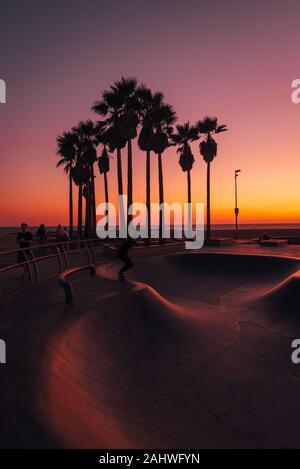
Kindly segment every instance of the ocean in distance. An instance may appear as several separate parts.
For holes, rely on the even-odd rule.
[[[282,230],[285,229],[300,230],[300,223],[294,223],[288,224],[290,223],[278,224],[274,223],[266,224],[259,223],[257,224],[240,224],[239,227],[240,230],[265,230],[267,231],[273,229],[278,229]],[[212,230],[235,230],[235,224],[212,224]],[[20,229],[20,227],[0,227],[0,234],[10,234],[17,233]],[[47,226],[47,230],[51,232],[55,231],[56,227],[54,226]],[[38,227],[36,226],[29,227],[34,234]]]

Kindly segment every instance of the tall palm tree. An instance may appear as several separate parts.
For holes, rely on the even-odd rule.
[[[187,190],[188,198],[187,196],[188,204],[188,232],[190,236],[192,228],[191,191],[191,171],[195,160],[191,149],[190,142],[197,140],[198,136],[198,131],[196,126],[191,126],[189,122],[185,123],[185,124],[176,126],[176,133],[171,136],[171,140],[173,144],[178,146],[177,152],[180,156],[179,161],[182,171],[187,173]]]
[[[83,212],[83,187],[87,182],[89,177],[89,173],[84,164],[83,157],[84,145],[76,131],[73,131],[76,149],[76,160],[75,165],[72,170],[73,181],[78,188],[78,220],[77,225],[79,238],[82,239],[83,235],[83,222],[82,218]]]
[[[198,131],[200,135],[205,135],[205,139],[201,141],[199,146],[200,152],[203,158],[207,165],[207,223],[206,238],[208,242],[211,238],[211,199],[210,190],[211,164],[214,159],[217,155],[217,143],[212,136],[213,135],[223,132],[228,130],[226,125],[218,125],[218,119],[214,117],[205,117],[203,120],[198,122],[197,125]]]
[[[107,205],[109,202],[109,195],[108,186],[107,173],[109,172],[110,168],[110,161],[108,152],[106,148],[105,146],[100,156],[98,159],[98,166],[100,174],[104,176],[105,201]]]
[[[157,109],[161,107],[163,103],[163,94],[159,92],[153,94],[151,89],[142,84],[137,91],[137,95],[139,100],[139,114],[142,127],[139,135],[138,142],[139,148],[146,153],[146,196],[147,218],[147,237],[146,244],[150,244],[151,234],[151,152],[153,148],[154,138],[154,122],[153,118]]]
[[[61,157],[57,164],[57,167],[64,166],[64,171],[68,174],[69,178],[69,224],[70,234],[74,233],[73,232],[73,167],[76,155],[76,137],[73,132],[64,132],[63,134],[57,137],[57,154]]]
[[[121,135],[118,129],[118,121],[117,116],[115,113],[111,118],[106,121],[99,121],[97,124],[98,130],[97,137],[98,141],[108,147],[109,150],[112,154],[116,149],[117,153],[117,169],[118,187],[118,191],[120,203],[119,211],[120,221],[121,226],[125,227],[125,211],[123,199],[121,196],[123,196],[123,187],[122,166],[121,151],[126,145],[126,141]]]
[[[132,146],[132,140],[137,136],[138,116],[137,112],[138,110],[138,102],[136,94],[138,84],[136,78],[133,77],[127,78],[122,77],[121,80],[115,82],[113,86],[111,87],[113,92],[122,103],[123,103],[119,121],[119,127],[122,137],[126,139],[128,152],[127,157],[127,215],[127,224],[129,224],[133,216],[129,214],[129,209],[133,202],[133,169]]]
[[[111,90],[109,91],[103,91],[102,100],[94,102],[92,109],[95,113],[103,117],[107,117],[106,121],[102,121],[98,122],[98,129],[102,140],[104,139],[111,152],[117,151],[117,166],[118,188],[119,197],[123,195],[123,185],[122,162],[121,150],[126,146],[126,139],[121,135],[119,127],[119,117],[122,111],[123,104],[119,96]]]
[[[132,179],[133,175],[132,162],[132,140],[137,136],[138,116],[138,100],[136,94],[137,88],[138,86],[136,78],[131,77],[127,78],[122,77],[121,80],[114,82],[109,91],[106,91],[103,95],[103,100],[95,104],[92,109],[99,114],[111,117],[111,104],[113,103],[113,108],[117,116],[117,128],[122,138],[126,140],[128,152],[127,159],[128,159],[127,166],[127,212],[133,201],[133,186]],[[132,216],[128,214],[128,224],[131,220]]]
[[[81,121],[77,126],[73,127],[73,132],[75,132],[80,143],[82,163],[88,177],[85,184],[86,204],[85,231],[85,237],[96,237],[96,208],[95,185],[94,164],[97,160],[97,155],[96,148],[99,143],[96,137],[97,129],[95,125],[90,119],[86,121]]]
[[[82,221],[83,213],[83,188],[86,183],[88,179],[88,174],[86,170],[77,155],[77,159],[75,167],[73,169],[73,180],[77,187],[78,185],[78,233],[80,240],[83,236],[83,219]]]
[[[173,133],[173,129],[172,125],[176,122],[177,118],[176,114],[171,105],[163,104],[157,108],[153,114],[153,119],[154,133],[152,150],[157,154],[158,160],[159,191],[159,203],[160,205],[164,203],[164,189],[163,176],[162,155],[169,145],[170,145],[169,138]],[[164,210],[161,208],[159,216],[159,242],[160,244],[164,243],[163,236],[164,214]]]

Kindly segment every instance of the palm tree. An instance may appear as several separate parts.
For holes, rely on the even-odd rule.
[[[57,164],[57,167],[64,166],[64,170],[69,176],[69,223],[70,235],[73,231],[73,165],[75,160],[76,154],[76,137],[73,132],[64,132],[63,134],[57,137],[57,154],[61,157]]]
[[[139,100],[139,114],[142,127],[139,135],[138,142],[139,148],[146,153],[146,196],[147,218],[147,237],[146,244],[150,244],[151,234],[151,152],[153,148],[154,138],[154,123],[153,118],[157,109],[161,107],[163,103],[163,94],[159,92],[153,94],[151,90],[144,85],[141,85],[137,91],[137,95]]]
[[[173,134],[173,130],[172,126],[177,120],[176,114],[172,106],[166,104],[162,104],[153,113],[153,119],[154,133],[152,150],[157,154],[158,158],[159,191],[159,203],[161,207],[164,202],[164,191],[163,178],[162,155],[169,145],[169,137]],[[163,237],[164,214],[164,210],[161,208],[159,218],[159,243],[161,244],[164,242]]]
[[[83,229],[82,231],[83,223],[82,217],[83,213],[83,203],[82,205],[83,197],[83,188],[86,183],[88,179],[88,174],[82,163],[81,164],[80,160],[77,155],[77,159],[75,167],[73,169],[73,180],[77,187],[78,185],[78,233],[80,240],[83,236]]]
[[[81,155],[83,167],[86,171],[87,175],[87,179],[85,185],[86,210],[85,225],[85,237],[95,237],[96,233],[96,209],[95,186],[94,164],[97,160],[97,155],[96,148],[99,142],[96,137],[97,129],[93,122],[90,120],[85,121],[81,121],[77,126],[73,127],[73,132],[75,132],[79,142],[79,146],[81,150]]]
[[[119,96],[111,90],[109,91],[104,91],[102,97],[102,101],[96,101],[92,108],[92,110],[100,116],[107,117],[106,121],[102,121],[98,122],[99,140],[106,144],[111,152],[117,151],[117,168],[118,188],[118,192],[121,205],[124,201],[120,198],[123,194],[122,156],[121,151],[126,145],[126,139],[121,135],[119,125],[119,116],[121,113],[123,104]],[[123,205],[120,209],[120,214],[122,226],[125,226],[124,211]]]
[[[103,100],[94,104],[92,109],[99,114],[106,116],[108,113],[108,123],[111,123],[112,113],[112,107],[114,111],[114,118],[117,123],[117,129],[121,136],[127,143],[128,153],[127,176],[127,195],[128,199],[127,204],[127,213],[132,204],[133,198],[132,179],[133,175],[132,164],[132,140],[137,136],[138,116],[138,100],[136,95],[137,87],[137,79],[132,77],[126,78],[122,77],[121,80],[114,82],[109,91],[106,91],[103,95]],[[131,221],[132,216],[128,214],[127,223]]]
[[[177,152],[180,156],[179,161],[182,171],[187,173],[187,178],[188,208],[188,231],[189,237],[191,234],[192,225],[191,194],[191,171],[195,160],[191,149],[190,142],[197,140],[198,136],[198,131],[196,126],[191,126],[189,122],[185,123],[185,124],[176,126],[176,133],[171,136],[171,140],[173,144],[178,146]]]
[[[108,182],[107,177],[107,173],[109,172],[110,168],[110,164],[109,155],[105,146],[100,156],[98,159],[98,166],[100,174],[104,176],[105,201],[107,205],[109,202]]]
[[[206,138],[200,142],[199,148],[202,156],[207,165],[207,223],[206,238],[208,242],[211,238],[211,230],[210,195],[210,176],[211,164],[214,159],[217,155],[217,143],[212,136],[212,135],[227,131],[227,125],[219,125],[217,118],[211,117],[206,117],[202,121],[197,122],[197,127],[201,138],[201,134],[205,134]]]
[[[118,129],[118,123],[116,115],[114,115],[107,121],[99,121],[97,124],[98,130],[97,137],[98,141],[108,147],[109,151],[112,152],[117,151],[117,170],[118,186],[118,190],[120,205],[119,209],[120,213],[120,222],[121,226],[125,227],[125,213],[123,199],[121,196],[123,196],[123,187],[122,166],[121,151],[126,145],[126,141],[121,135]]]

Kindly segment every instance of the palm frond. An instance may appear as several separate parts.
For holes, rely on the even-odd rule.
[[[227,125],[220,125],[216,128],[215,133],[220,133],[228,130]]]
[[[104,101],[96,101],[92,107],[92,111],[93,111],[98,114],[102,116],[106,116],[108,112],[109,107],[107,103]]]
[[[56,165],[57,168],[61,166],[66,164],[66,160],[63,158],[59,160]]]
[[[199,132],[205,134],[211,133],[215,131],[217,127],[217,118],[215,117],[209,117],[207,116],[202,120],[197,123],[197,127]]]
[[[137,88],[137,83],[138,85],[137,79],[134,77],[130,77],[126,78],[122,77],[121,80],[115,81],[113,85],[111,86],[111,90],[117,94],[124,96],[129,96],[135,92]]]

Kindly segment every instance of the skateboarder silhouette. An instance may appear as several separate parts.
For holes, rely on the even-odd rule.
[[[124,266],[122,267],[118,273],[118,277],[120,281],[124,281],[125,279],[124,273],[133,267],[133,263],[131,259],[128,255],[129,250],[134,246],[135,242],[136,241],[131,238],[127,238],[127,239],[123,241],[117,252],[117,256],[123,263],[124,261]]]

